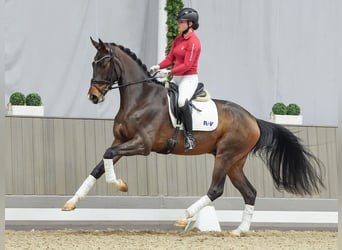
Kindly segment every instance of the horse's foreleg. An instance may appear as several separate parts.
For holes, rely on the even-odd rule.
[[[77,205],[77,203],[87,195],[91,189],[95,184],[97,179],[101,177],[105,171],[104,166],[104,162],[102,159],[92,171],[91,173],[85,180],[76,192],[73,197],[68,200],[64,205],[62,209],[64,211],[70,211],[75,209]],[[116,162],[121,158],[118,156],[111,160],[113,165],[113,162]]]
[[[105,172],[106,182],[111,184],[119,190],[123,192],[127,192],[128,191],[128,187],[126,183],[121,179],[117,179],[114,170],[114,164],[112,159],[103,159],[104,164],[104,168]]]
[[[242,216],[242,220],[239,226],[234,230],[231,233],[232,236],[240,236],[240,235],[248,232],[250,228],[252,218],[254,210],[254,206],[257,193],[255,189],[250,183],[244,174],[242,170],[243,165],[239,165],[241,166],[235,166],[228,172],[228,176],[229,176],[232,183],[239,191],[243,197],[244,198],[245,206],[244,211]]]
[[[117,179],[114,170],[114,165],[123,155],[127,155],[148,154],[148,149],[140,137],[136,137],[131,140],[124,143],[120,144],[114,141],[113,146],[107,149],[100,163],[95,167],[91,173],[82,184],[73,197],[66,202],[62,209],[63,211],[67,211],[74,210],[78,202],[87,195],[90,190],[94,185],[97,179],[105,173],[106,178],[106,182],[112,184],[118,189],[123,192],[127,192],[128,188],[126,183],[122,179]]]
[[[145,145],[140,137],[138,136],[124,143],[113,146],[107,149],[103,157],[104,167],[106,182],[114,185],[119,191],[127,192],[128,188],[127,184],[121,179],[117,179],[114,170],[114,164],[112,159],[118,157],[125,156],[142,154],[146,154],[146,149]]]
[[[87,194],[94,185],[96,181],[96,179],[91,175],[89,175],[76,192],[73,197],[68,200],[64,205],[62,209],[64,211],[70,211],[75,209],[78,202],[87,195]]]
[[[72,198],[67,201],[64,205],[62,209],[64,211],[70,211],[75,209],[78,202],[87,195],[96,182],[96,181],[104,172],[104,165],[102,159],[93,170],[92,172],[85,180],[76,192]]]

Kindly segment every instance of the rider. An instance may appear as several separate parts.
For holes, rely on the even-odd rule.
[[[159,73],[160,78],[166,77],[170,74],[173,75],[173,81],[178,85],[179,89],[178,105],[179,107],[184,129],[184,144],[185,150],[189,150],[195,147],[195,140],[192,134],[192,120],[190,104],[190,100],[196,90],[198,82],[198,62],[201,50],[201,46],[200,41],[194,31],[199,28],[199,16],[197,11],[191,8],[184,8],[177,14],[178,29],[181,34],[174,39],[171,49],[169,53],[164,60],[157,65],[152,66],[150,69],[152,73],[162,69]],[[174,63],[174,67],[170,70],[166,68],[170,66]]]

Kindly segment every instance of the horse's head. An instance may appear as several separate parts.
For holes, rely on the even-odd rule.
[[[92,64],[93,70],[93,76],[91,80],[91,84],[88,92],[88,96],[89,100],[96,104],[104,101],[107,92],[112,89],[113,85],[118,83],[119,77],[114,64],[114,49],[112,45],[102,42],[99,38],[99,42],[94,41],[91,37],[91,42],[97,50],[94,60]]]

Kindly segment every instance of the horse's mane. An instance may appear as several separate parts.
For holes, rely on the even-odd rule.
[[[124,47],[124,46],[113,43],[110,44],[119,48],[134,60],[143,70],[149,78],[152,78],[152,77],[149,72],[146,65],[143,63],[141,59],[137,57],[137,55],[128,48]],[[155,82],[161,84],[158,80],[153,77],[153,80]]]

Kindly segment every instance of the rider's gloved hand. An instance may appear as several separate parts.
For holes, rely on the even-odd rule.
[[[153,74],[157,72],[158,70],[159,72],[160,66],[158,65],[155,65],[151,66],[149,70],[150,74]]]
[[[159,71],[158,74],[158,78],[167,78],[171,73],[171,71],[167,69],[163,69]]]

